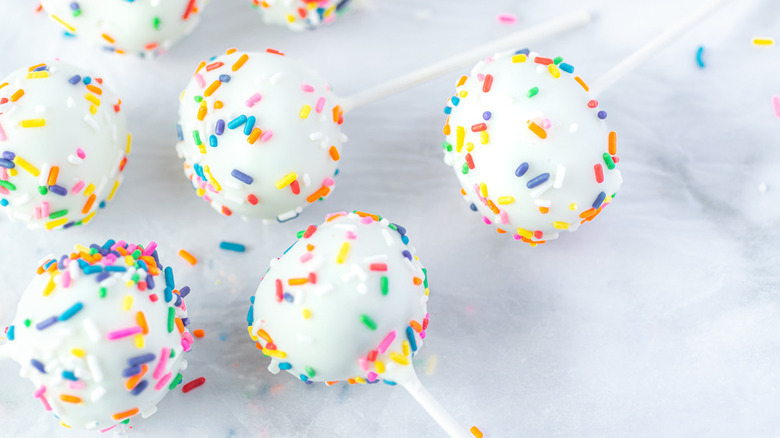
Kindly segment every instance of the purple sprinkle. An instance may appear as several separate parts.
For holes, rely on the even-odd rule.
[[[40,66],[34,69],[33,72],[48,71],[49,69],[50,68],[46,65],[42,65],[44,66]]]
[[[190,292],[191,291],[189,286],[184,286],[186,287],[181,288],[179,292],[179,296],[180,296],[183,298],[185,298]]]
[[[109,271],[104,271],[100,273],[95,277],[97,283],[98,282],[99,283],[108,278],[111,274]]]
[[[396,231],[402,236],[404,236],[407,234],[407,230],[403,226],[396,224],[392,224],[396,227]]]
[[[599,119],[603,120],[607,118],[607,112],[602,110],[603,111],[599,111],[598,114],[597,113]]]
[[[57,322],[58,321],[58,317],[57,316],[53,316],[41,322],[40,322],[36,325],[36,329],[41,330],[43,330],[51,326]]]
[[[219,119],[216,124],[215,133],[217,135],[222,135],[224,131],[225,127],[225,121],[221,119]]]
[[[145,379],[138,383],[137,385],[131,392],[132,395],[136,396],[143,392],[147,387],[149,382]]]
[[[547,181],[550,177],[550,173],[543,173],[530,180],[527,184],[527,188],[531,189],[536,187],[542,184]]]
[[[485,111],[482,116],[485,121],[491,120],[490,119],[493,114],[489,111]]]
[[[244,182],[245,184],[250,185],[253,183],[253,178],[236,169],[233,169],[231,173],[232,176],[240,181]]]
[[[142,371],[140,366],[135,365],[137,366],[132,366],[123,370],[122,372],[122,376],[126,378],[128,378],[134,376],[138,374]]]
[[[57,185],[51,185],[53,186],[49,186],[49,191],[58,195],[62,196],[66,196],[68,192],[64,187]]]
[[[39,361],[35,359],[31,359],[31,365],[39,371],[40,373],[45,374],[46,374],[45,368],[43,364]]]
[[[523,162],[515,171],[515,175],[518,177],[521,177],[527,172],[529,168],[529,164],[527,162]]]
[[[226,74],[223,74],[219,76],[219,80],[224,83],[228,82],[232,79],[231,78],[230,76]]]
[[[154,289],[155,285],[155,283],[152,275],[148,273],[146,277],[147,289],[150,290]]]
[[[154,361],[156,357],[154,353],[149,353],[147,354],[141,355],[129,358],[127,361],[129,365],[133,366],[137,366],[143,364]]]
[[[15,157],[15,153],[14,153],[10,151],[4,151],[2,154],[3,158],[7,160],[13,160]]]
[[[68,80],[69,83],[73,85],[77,85],[81,80],[82,79],[81,76],[77,75],[75,75]]]
[[[411,251],[405,250],[402,253],[402,255],[408,259],[410,261],[412,261],[412,256],[410,252]]]

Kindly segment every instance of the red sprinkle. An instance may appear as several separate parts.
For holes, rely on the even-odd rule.
[[[595,164],[594,167],[596,182],[601,184],[604,180],[603,174],[603,170],[601,164]]]
[[[590,108],[596,108],[598,105],[598,101],[594,100],[590,100],[587,105]]]
[[[200,377],[186,384],[182,387],[182,391],[183,393],[187,393],[196,388],[202,386],[205,382],[206,381],[205,377]]]
[[[493,80],[493,76],[489,74],[485,76],[483,84],[483,92],[489,92],[492,86]]]
[[[487,127],[485,123],[479,123],[481,124],[476,124],[471,127],[472,132],[479,132],[484,131],[488,128]]]
[[[303,238],[308,238],[312,235],[313,235],[317,228],[315,225],[310,225],[306,230],[303,235]]]
[[[282,302],[283,300],[283,288],[282,283],[280,279],[276,279],[275,286],[276,284],[276,298],[277,302]]]
[[[472,156],[471,156],[469,152],[465,157],[465,160],[469,169],[474,169],[475,167]]]
[[[369,266],[370,271],[377,271],[384,272],[388,270],[387,264],[383,263],[371,263]]]
[[[553,60],[550,58],[536,57],[533,62],[544,65],[548,65],[553,63]]]
[[[247,196],[247,198],[248,202],[252,205],[257,205],[258,201],[257,197],[255,195],[251,194]]]

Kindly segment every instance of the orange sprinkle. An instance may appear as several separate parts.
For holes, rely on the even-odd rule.
[[[101,36],[107,41],[111,44],[114,44],[115,42],[115,40],[113,38],[106,34],[102,34]]]
[[[179,333],[183,333],[185,328],[181,319],[180,318],[176,318],[175,320],[175,324],[179,332]]]
[[[148,371],[148,367],[145,363],[141,368],[141,372],[129,378],[126,382],[126,390],[130,391],[135,388]]]
[[[322,187],[313,193],[308,197],[307,198],[307,202],[312,203],[316,201],[322,197],[326,197],[330,192],[330,188],[326,186],[322,186]]]
[[[229,55],[238,51],[237,50],[236,48],[231,48],[226,51],[226,54]]]
[[[97,95],[102,95],[102,89],[91,84],[90,84],[86,86],[87,89]]]
[[[240,69],[246,62],[249,58],[247,54],[243,54],[233,65],[232,67],[232,71],[236,71]]]
[[[138,326],[142,328],[142,333],[146,335],[147,334],[149,333],[148,326],[145,316],[143,312],[139,311],[136,315],[136,319]]]
[[[333,121],[338,124],[341,124],[343,121],[343,110],[341,106],[340,105],[336,105],[333,109]]]
[[[82,402],[82,399],[76,396],[64,394],[61,394],[60,397],[61,400],[68,403],[72,403],[77,404]]]
[[[47,181],[47,184],[51,186],[56,184],[59,172],[59,167],[57,166],[52,166],[49,173]]]
[[[273,341],[269,334],[264,330],[263,329],[259,329],[257,333],[258,336],[264,340],[269,343],[272,343]]]
[[[576,76],[575,77],[575,81],[577,81],[582,87],[586,92],[589,91],[589,87],[588,86],[580,77]]]
[[[613,131],[609,133],[609,146],[608,151],[610,155],[615,155],[617,151],[617,136],[616,132]]]
[[[470,431],[475,438],[483,438],[483,434],[480,430],[480,429],[475,426],[470,427]]]
[[[24,90],[22,89],[20,89],[13,93],[10,100],[13,102],[15,102],[24,95]]]
[[[221,81],[219,80],[215,80],[204,92],[204,96],[207,97],[211,96],[220,86],[221,85]]]
[[[538,137],[542,139],[546,139],[547,138],[547,134],[545,130],[534,122],[532,121],[528,121],[528,128],[538,136]]]
[[[112,416],[113,419],[117,421],[125,419],[133,416],[138,414],[140,412],[138,407],[124,412],[117,413]]]
[[[413,320],[411,320],[409,324],[417,333],[420,333],[422,331],[422,327],[417,321]]]
[[[422,284],[422,279],[418,277],[414,277],[413,280],[414,285],[418,286]]]
[[[340,159],[340,155],[338,149],[337,150],[336,146],[331,146],[329,150],[330,157],[335,161],[339,161]]]
[[[258,128],[254,128],[250,134],[247,139],[248,143],[253,144],[259,139],[262,134],[262,130]]]
[[[292,278],[287,281],[290,286],[301,285],[308,283],[308,279],[306,278]]]
[[[189,263],[194,266],[196,263],[197,265],[197,259],[192,255],[184,249],[180,249],[178,253],[179,256]]]
[[[219,109],[223,108],[224,105],[222,101],[217,100],[217,101],[214,102],[214,107],[215,109]]]
[[[205,335],[205,331],[202,329],[197,329],[193,331],[193,335],[197,338],[203,338]]]
[[[96,199],[96,195],[93,193],[88,199],[83,208],[82,207],[82,212],[83,214],[87,214],[91,209]]]
[[[207,65],[205,61],[201,61],[198,66],[195,73],[196,74],[204,67]]]

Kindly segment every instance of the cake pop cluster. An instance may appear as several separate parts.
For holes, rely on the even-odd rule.
[[[270,371],[286,370],[306,383],[320,381],[332,384],[342,380],[351,383],[397,383],[413,372],[412,358],[422,345],[428,324],[427,302],[429,294],[426,271],[416,256],[403,227],[377,215],[357,211],[330,214],[321,226],[311,226],[298,234],[299,240],[278,259],[273,260],[258,288],[248,315],[249,334],[264,355],[271,358]]]
[[[176,147],[179,157],[184,159],[184,171],[199,196],[222,215],[283,221],[296,217],[306,206],[328,196],[332,192],[343,143],[348,140],[341,130],[345,113],[327,83],[298,62],[273,49],[256,53],[246,53],[231,49],[223,55],[200,63],[192,79],[182,94],[179,113],[179,141]]]
[[[193,30],[200,20],[200,12],[209,0],[41,0],[41,5],[51,19],[63,27],[68,34],[74,35],[106,50],[120,54],[134,54],[143,57],[153,57],[165,52],[175,43]]]
[[[455,95],[449,98],[444,112],[448,115],[443,131],[446,137],[444,144],[445,162],[453,168],[462,187],[461,192],[473,210],[481,213],[484,223],[533,246],[558,238],[561,232],[577,230],[579,226],[594,219],[611,203],[623,180],[617,166],[617,134],[608,130],[605,120],[608,115],[589,94],[587,84],[574,73],[574,67],[559,58],[544,58],[525,49],[500,53],[476,65],[468,76],[461,77],[457,84]]]
[[[299,31],[316,28],[322,25],[331,23],[348,10],[351,0],[251,0],[253,7],[257,9],[266,24],[283,25],[292,30]]]
[[[57,62],[39,64],[13,72],[0,82],[0,210],[4,210],[10,219],[25,222],[30,228],[61,229],[91,222],[98,209],[113,198],[120,184],[131,146],[131,137],[127,130],[125,117],[121,109],[121,100],[105,87],[102,79],[64,62]]]
[[[155,413],[157,403],[183,380],[181,371],[188,367],[184,354],[189,351],[194,340],[188,329],[187,309],[183,299],[189,294],[189,287],[176,287],[172,269],[160,263],[155,242],[145,246],[110,240],[101,245],[76,246],[74,251],[58,258],[50,257],[38,267],[37,274],[23,293],[13,324],[6,329],[7,343],[1,348],[21,366],[21,376],[30,380],[35,388],[33,395],[67,427],[106,430],[137,415],[147,417]]]

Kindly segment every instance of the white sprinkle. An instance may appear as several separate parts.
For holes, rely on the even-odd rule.
[[[93,320],[88,318],[83,321],[83,325],[89,339],[93,342],[97,342],[101,340],[102,336],[97,326]]]
[[[99,127],[98,123],[90,116],[88,115],[84,117],[84,122],[91,128],[95,131],[98,131]]]
[[[106,393],[106,389],[102,386],[98,386],[91,394],[90,397],[92,401],[97,401],[101,399]]]
[[[148,409],[144,411],[140,414],[143,416],[141,417],[145,419],[150,417],[156,413],[158,409],[156,406],[153,406]]]
[[[530,192],[530,196],[533,198],[537,198],[547,191],[553,184],[553,182],[548,180]]]
[[[102,370],[98,361],[97,357],[91,354],[86,356],[86,361],[90,372],[95,382],[99,383],[103,380],[104,376]]]
[[[558,165],[557,167],[555,180],[553,186],[553,187],[557,189],[561,188],[562,185],[565,177],[566,168],[562,165]]]

